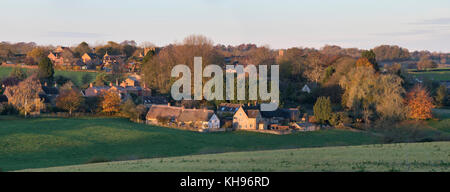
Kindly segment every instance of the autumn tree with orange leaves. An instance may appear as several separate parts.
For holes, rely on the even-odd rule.
[[[431,111],[434,106],[432,102],[433,101],[429,94],[429,92],[424,88],[420,85],[416,85],[407,95],[407,105],[409,109],[408,113],[408,117],[414,119],[418,119],[422,120],[432,118],[432,113]]]
[[[104,91],[101,96],[101,101],[100,105],[102,109],[102,112],[109,114],[113,114],[120,111],[120,105],[121,99],[119,93],[118,93],[115,91],[110,90],[108,91]]]

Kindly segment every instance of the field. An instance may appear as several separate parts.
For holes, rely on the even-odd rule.
[[[450,81],[450,69],[439,69],[441,70],[421,71],[419,72],[413,71],[408,72],[414,76],[414,77],[427,79],[435,81]]]
[[[60,167],[55,167],[42,169],[28,170],[23,171],[138,171],[246,171],[355,171],[450,171],[450,142],[434,142],[432,143],[385,144],[337,147],[312,148],[246,152],[239,152],[204,155],[200,155],[166,158],[157,158],[141,160],[101,163],[84,165]]]
[[[39,168],[82,164],[103,161],[132,160],[146,158],[152,158],[226,152],[315,147],[358,145],[380,143],[381,138],[368,133],[338,130],[298,133],[290,135],[276,135],[248,132],[200,133],[133,123],[125,119],[115,118],[75,118],[71,119],[61,118],[45,118],[27,119],[8,116],[0,118],[0,169],[7,171],[31,168]]]
[[[94,72],[76,71],[71,71],[55,70],[55,72],[54,76],[63,76],[70,79],[75,85],[80,86],[82,85],[82,80],[83,76],[88,75],[89,77],[90,82],[94,81],[96,76],[99,73]],[[0,66],[0,79],[9,76],[9,75],[13,68],[11,67],[4,67]],[[34,69],[25,69],[23,70],[32,72],[30,71],[36,70]]]

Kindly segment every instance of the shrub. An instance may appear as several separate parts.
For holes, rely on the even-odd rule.
[[[335,126],[343,125],[348,124],[349,124],[353,121],[352,120],[348,115],[346,112],[337,112],[332,114],[329,120],[330,125]]]

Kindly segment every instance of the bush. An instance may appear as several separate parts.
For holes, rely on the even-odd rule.
[[[330,125],[335,126],[341,126],[346,124],[350,124],[352,121],[352,120],[348,115],[346,112],[337,112],[332,114],[329,120]]]
[[[66,77],[59,75],[58,75],[54,77],[54,81],[59,85],[63,85],[68,82],[70,81],[70,79]]]
[[[15,115],[19,113],[17,109],[12,105],[7,103],[0,103],[0,115]]]

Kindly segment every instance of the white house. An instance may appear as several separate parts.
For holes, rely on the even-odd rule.
[[[302,89],[302,93],[303,92],[311,93],[311,91],[310,87],[306,84],[305,84]]]

